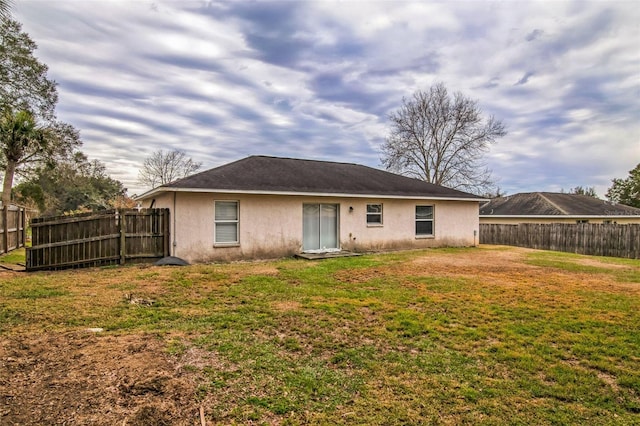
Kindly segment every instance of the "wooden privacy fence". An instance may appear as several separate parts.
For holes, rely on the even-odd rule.
[[[169,209],[133,209],[131,210],[113,210],[67,216],[35,218],[31,221],[32,237],[32,247],[26,249],[26,271],[121,264],[131,261],[140,261],[169,256]]]
[[[517,225],[495,224],[480,224],[480,244],[490,244],[507,245],[592,255],[632,258],[636,259],[640,258],[640,224],[540,224],[522,223]]]
[[[0,208],[0,254],[4,254],[16,249],[23,247],[25,243],[25,233],[26,212],[24,208],[12,205],[11,205]]]

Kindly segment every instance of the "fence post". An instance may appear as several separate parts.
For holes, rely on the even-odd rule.
[[[120,217],[118,222],[119,226],[120,240],[120,264],[123,265],[125,264],[126,254],[126,232],[125,219],[125,215],[121,212],[116,211],[116,217]]]
[[[21,210],[20,219],[21,229],[18,231],[22,231],[20,232],[21,238],[21,243],[20,247],[24,247],[26,244],[26,231],[27,227],[25,222],[26,220],[26,208],[22,208]]]
[[[2,248],[1,246],[3,254],[4,253],[8,253],[8,241],[9,243],[8,236],[8,211],[9,207],[3,205],[2,210],[3,227]]]

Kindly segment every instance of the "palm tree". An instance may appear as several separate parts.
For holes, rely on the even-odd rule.
[[[16,170],[19,165],[23,164],[39,153],[46,147],[45,136],[45,130],[38,126],[32,112],[25,110],[14,112],[10,110],[5,110],[0,117],[0,160],[5,164],[0,164],[5,170],[1,200],[3,206],[9,206],[11,198],[11,191]]]

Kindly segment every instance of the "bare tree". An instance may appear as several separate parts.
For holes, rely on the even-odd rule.
[[[178,150],[169,151],[157,150],[149,157],[145,159],[138,178],[139,183],[152,188],[169,183],[192,174],[200,168],[202,164],[194,161],[186,156],[185,152]]]
[[[491,172],[483,161],[484,154],[488,151],[490,144],[506,134],[505,125],[491,116],[485,120],[477,102],[457,92],[451,97],[443,83],[437,83],[427,91],[417,91],[408,99],[403,97],[403,104],[398,110],[390,114],[391,127],[390,133],[382,147],[383,154],[382,163],[388,169],[432,183],[457,189],[479,193],[491,191],[494,185],[491,179]]]

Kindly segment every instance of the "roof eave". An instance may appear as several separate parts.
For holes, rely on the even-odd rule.
[[[150,198],[154,195],[160,192],[166,192],[167,188],[161,187],[157,187],[138,195],[137,195],[132,198],[136,201],[141,201]]]
[[[480,198],[428,195],[423,196],[415,195],[355,194],[345,193],[331,193],[313,192],[291,191],[242,190],[227,189],[195,188],[164,187],[157,187],[137,197],[136,200],[142,200],[151,198],[159,193],[170,192],[201,193],[215,193],[238,194],[265,195],[298,196],[331,197],[362,198],[410,199],[440,200],[443,201],[463,201],[484,202],[489,200]]]

